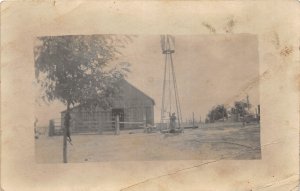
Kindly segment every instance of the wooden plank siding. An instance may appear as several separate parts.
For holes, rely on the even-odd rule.
[[[80,132],[95,132],[112,131],[114,127],[114,118],[115,112],[120,112],[124,115],[119,119],[126,122],[142,122],[146,121],[147,125],[148,124],[154,125],[154,100],[130,84],[126,81],[122,81],[120,84],[121,94],[115,98],[112,103],[112,108],[105,110],[101,107],[97,107],[95,111],[91,112],[87,111],[83,108],[79,106],[75,107],[71,110],[71,130],[73,133]],[[139,124],[130,124],[126,123],[121,126],[121,130],[126,129],[141,128]],[[65,111],[61,112],[62,123],[62,127],[63,125]]]

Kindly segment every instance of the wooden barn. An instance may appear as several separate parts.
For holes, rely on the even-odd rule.
[[[104,109],[100,107],[96,108],[93,112],[85,111],[80,105],[72,108],[71,113],[71,122],[70,126],[73,133],[80,132],[100,132],[112,130],[114,129],[114,122],[117,114],[119,116],[120,126],[120,130],[128,129],[141,128],[141,123],[145,122],[148,124],[154,125],[154,107],[155,103],[153,99],[135,87],[125,80],[120,83],[120,94],[117,98],[113,99],[112,106],[110,109]],[[65,113],[66,111],[61,111],[61,120],[63,124]],[[132,123],[121,123],[123,122],[134,122]]]

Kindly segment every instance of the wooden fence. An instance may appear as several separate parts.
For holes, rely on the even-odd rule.
[[[145,129],[149,126],[147,124],[146,126],[146,121],[140,122],[123,122],[119,120],[119,116],[115,116],[115,121],[107,121],[99,123],[99,121],[93,120],[95,121],[89,120],[91,121],[83,121],[77,122],[76,127],[75,125],[71,123],[70,125],[71,133],[80,134],[101,134],[104,132],[111,132],[114,134],[120,134],[120,125],[123,124],[131,124],[136,126],[140,129]],[[63,133],[64,123],[60,120],[62,119],[51,119],[49,122],[49,131],[48,135],[51,136],[62,135]],[[130,130],[128,127],[126,130]],[[137,128],[133,128],[131,129],[135,129]]]

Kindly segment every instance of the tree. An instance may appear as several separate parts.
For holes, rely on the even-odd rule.
[[[217,120],[227,118],[228,116],[227,111],[224,105],[216,105],[218,106],[214,106],[210,111],[207,116],[208,120],[211,122],[213,122]]]
[[[247,112],[246,108],[250,108],[250,104],[246,103],[248,102],[242,101],[237,101],[234,103],[234,107],[231,109],[231,113],[234,114],[239,114],[239,116],[244,117],[247,113],[248,115],[248,110]]]
[[[129,65],[124,63],[116,64],[115,61],[121,54],[121,49],[132,41],[130,36],[104,35],[90,35],[88,36],[78,35],[76,36],[61,36],[39,37],[38,44],[35,48],[35,65],[37,82],[41,85],[43,92],[42,98],[46,101],[50,102],[55,100],[59,100],[66,105],[66,115],[64,123],[65,124],[63,136],[63,162],[67,163],[67,138],[71,141],[69,128],[70,124],[70,109],[76,105],[80,104],[89,109],[95,108],[96,106],[109,107],[111,104],[113,96],[118,94],[119,90],[117,83],[127,75]]]

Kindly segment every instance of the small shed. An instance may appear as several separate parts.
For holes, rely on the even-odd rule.
[[[80,105],[77,106],[71,109],[71,125],[70,123],[71,132],[75,133],[78,132],[99,132],[113,130],[114,128],[114,122],[117,115],[119,116],[119,121],[127,123],[120,123],[120,130],[139,128],[142,126],[137,122],[146,122],[147,124],[154,125],[154,107],[155,103],[153,99],[137,88],[124,79],[119,83],[120,89],[120,95],[113,99],[111,108],[106,109],[99,107],[92,111],[87,111]],[[63,122],[66,111],[62,111],[61,114],[62,124]]]

